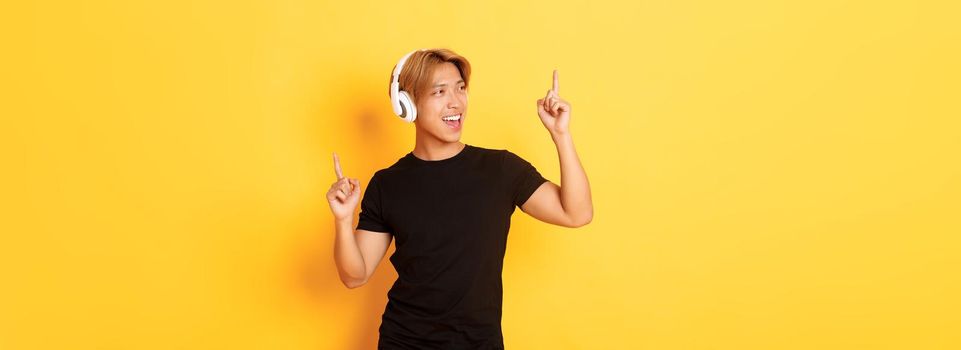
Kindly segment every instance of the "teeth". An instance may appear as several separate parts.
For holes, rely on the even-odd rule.
[[[461,119],[461,115],[455,115],[453,116],[443,117],[442,119],[446,121],[460,120]]]

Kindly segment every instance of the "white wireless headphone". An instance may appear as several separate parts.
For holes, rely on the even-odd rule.
[[[414,53],[418,51],[423,51],[426,49],[420,49],[411,52],[403,56],[397,64],[392,74],[392,79],[390,87],[390,96],[393,112],[403,120],[407,122],[414,122],[417,116],[417,112],[415,104],[411,96],[405,91],[399,89],[399,76],[407,59]]]

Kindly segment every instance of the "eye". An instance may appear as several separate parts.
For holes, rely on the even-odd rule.
[[[438,95],[442,93],[443,93],[444,90],[438,90],[434,92],[434,95]]]
[[[460,85],[460,90],[466,90],[466,86],[462,85],[461,87]]]

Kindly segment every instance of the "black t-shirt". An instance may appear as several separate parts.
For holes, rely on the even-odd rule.
[[[461,152],[450,158],[433,161],[423,160],[409,153],[387,168],[377,171],[372,177],[363,196],[357,229],[394,234],[396,250],[389,258],[399,276],[387,294],[388,300],[380,328],[379,349],[504,349],[501,322],[502,300],[502,269],[511,217],[516,207],[521,206],[546,179],[528,162],[507,150],[488,149],[465,144]]]

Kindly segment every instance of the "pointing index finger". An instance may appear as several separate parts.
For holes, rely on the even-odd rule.
[[[338,180],[342,179],[343,177],[342,171],[341,167],[339,163],[339,158],[337,154],[333,153],[334,166],[336,175]]]
[[[559,92],[558,71],[559,70],[555,69],[553,71],[553,89],[556,95]]]

